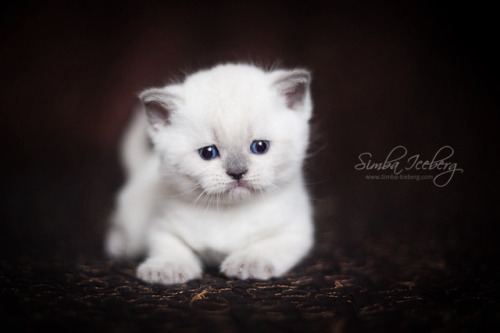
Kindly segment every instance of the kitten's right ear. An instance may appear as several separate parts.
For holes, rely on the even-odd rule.
[[[153,88],[146,90],[139,95],[139,98],[143,103],[148,120],[153,127],[154,128],[161,126],[165,126],[170,124],[171,113],[177,108],[177,103],[180,98],[163,88]]]

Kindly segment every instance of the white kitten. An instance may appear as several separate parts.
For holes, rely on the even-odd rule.
[[[140,95],[145,111],[137,115],[127,131],[122,150],[128,181],[118,195],[117,206],[106,241],[106,252],[113,257],[128,257],[146,254],[148,258],[137,268],[137,276],[145,282],[167,284],[181,283],[202,277],[202,264],[220,265],[220,269],[227,277],[266,279],[284,274],[306,255],[313,243],[312,211],[302,176],[302,166],[308,144],[309,128],[312,106],[309,89],[310,75],[306,70],[282,70],[266,71],[250,65],[226,64],[188,76],[184,82],[147,90]],[[154,152],[148,149],[146,130],[153,144]]]

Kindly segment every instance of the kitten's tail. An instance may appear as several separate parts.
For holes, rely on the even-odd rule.
[[[143,165],[143,164],[151,154],[152,150],[146,128],[147,128],[147,120],[144,111],[138,108],[133,115],[125,131],[121,141],[120,150],[121,159],[127,176],[128,177]]]

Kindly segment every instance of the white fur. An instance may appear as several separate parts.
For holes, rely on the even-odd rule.
[[[126,136],[123,154],[128,175],[128,180],[118,195],[117,206],[106,241],[106,252],[113,257],[131,257],[146,254],[148,258],[137,268],[137,276],[145,282],[167,284],[181,283],[201,277],[203,264],[219,264],[221,272],[229,277],[263,279],[281,276],[306,255],[313,243],[312,211],[302,177],[302,165],[307,148],[312,107],[309,91],[309,74],[303,70],[284,70],[266,71],[250,65],[226,64],[188,76],[183,83],[144,91],[140,96],[146,107],[141,116],[136,117]],[[225,172],[229,156],[240,156],[248,168],[240,184]],[[254,140],[269,140],[270,149],[263,155],[252,154],[249,147]],[[200,157],[198,149],[215,144],[220,154],[218,158],[207,161]],[[158,102],[168,115],[160,115],[148,109],[149,102]],[[146,126],[155,150],[148,151],[143,143]],[[297,86],[305,87],[304,94],[293,94]],[[144,121],[145,114],[149,114],[149,122]]]

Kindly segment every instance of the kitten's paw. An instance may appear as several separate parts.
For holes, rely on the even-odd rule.
[[[142,280],[148,283],[156,283],[165,285],[178,284],[184,283],[191,280],[201,278],[202,270],[200,266],[196,263],[187,262],[187,263],[172,262],[162,258],[150,258],[137,267],[137,277]]]
[[[276,276],[276,270],[272,262],[265,258],[246,254],[240,254],[236,253],[229,256],[221,263],[221,272],[228,277],[235,277],[241,279],[253,279],[266,280]]]

